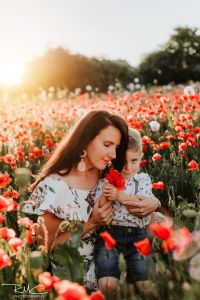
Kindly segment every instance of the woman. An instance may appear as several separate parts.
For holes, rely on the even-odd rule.
[[[59,243],[66,241],[70,238],[70,232],[58,232],[59,226],[63,220],[74,221],[80,221],[83,225],[83,233],[82,231],[83,244],[79,251],[83,257],[88,266],[87,279],[87,283],[91,283],[91,275],[93,256],[94,232],[97,227],[104,225],[109,224],[112,218],[112,208],[111,203],[107,202],[100,209],[99,204],[99,198],[93,205],[93,196],[99,178],[111,161],[115,169],[121,171],[125,163],[125,158],[128,141],[128,127],[123,119],[106,111],[91,111],[79,122],[69,137],[64,138],[48,161],[44,166],[36,181],[32,186],[33,192],[28,202],[23,209],[24,212],[33,214],[42,215],[48,236],[47,246],[50,251]],[[145,212],[150,212],[157,207],[157,202],[151,201],[144,199],[144,203],[139,209],[139,214]],[[44,232],[41,227],[38,233],[38,243],[44,243]],[[129,206],[130,210],[137,213],[137,208]],[[92,288],[92,284],[87,284],[88,287]],[[34,206],[30,205],[34,202]],[[87,241],[83,240],[87,237]]]

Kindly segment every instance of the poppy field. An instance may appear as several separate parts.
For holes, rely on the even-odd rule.
[[[28,218],[21,210],[30,193],[26,189],[62,138],[79,119],[90,110],[107,110],[123,117],[130,127],[137,129],[141,132],[144,153],[141,163],[141,170],[151,175],[153,193],[162,203],[161,212],[168,217],[166,222],[162,224],[150,224],[149,238],[137,243],[137,248],[142,256],[153,255],[156,265],[156,272],[152,276],[152,291],[147,295],[132,291],[127,288],[126,283],[122,280],[119,288],[118,299],[165,299],[174,300],[180,298],[186,300],[200,299],[200,176],[199,168],[200,122],[200,103],[199,84],[194,89],[188,89],[181,86],[172,88],[169,92],[163,87],[155,88],[150,91],[142,91],[128,92],[122,89],[113,89],[106,94],[90,91],[81,95],[74,93],[68,95],[62,91],[52,88],[47,92],[41,91],[36,95],[29,96],[24,94],[13,97],[5,96],[0,101],[0,252],[0,299],[32,298],[66,300],[104,299],[99,292],[92,294],[84,288],[82,280],[76,280],[76,276],[81,277],[79,273],[84,274],[84,267],[80,258],[76,252],[80,241],[80,236],[71,234],[75,242],[59,248],[60,261],[65,264],[64,251],[70,256],[73,272],[66,276],[66,280],[61,280],[51,274],[48,268],[48,254],[46,248],[37,246],[35,234],[38,226],[34,220]],[[120,262],[122,273],[125,273],[124,261],[122,256]],[[104,235],[107,243],[111,237]],[[66,269],[72,268],[66,264]],[[76,250],[71,251],[71,247]]]

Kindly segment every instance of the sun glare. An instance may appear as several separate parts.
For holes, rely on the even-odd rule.
[[[24,66],[22,62],[12,61],[0,61],[0,84],[8,86],[17,85],[21,83],[23,72],[24,70]]]

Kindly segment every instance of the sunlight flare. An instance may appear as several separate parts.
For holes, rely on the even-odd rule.
[[[8,86],[17,85],[21,83],[24,69],[24,65],[22,62],[10,60],[8,61],[0,61],[0,84],[2,84]]]

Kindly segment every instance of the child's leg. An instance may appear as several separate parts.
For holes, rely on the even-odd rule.
[[[128,235],[127,234],[126,252],[125,257],[127,265],[127,282],[135,285],[137,289],[138,289],[143,292],[147,291],[150,289],[151,283],[150,278],[151,274],[155,272],[155,264],[151,255],[147,256],[143,256],[137,251],[133,245],[134,243],[139,241],[142,240],[147,237],[147,234],[145,229],[135,229],[137,230],[133,231],[132,236],[128,237]]]
[[[95,270],[99,289],[100,289],[105,296],[105,300],[114,300],[116,296],[117,291],[117,287],[118,281],[120,277],[120,273],[118,263],[118,258],[119,254],[117,250],[118,249],[113,248],[115,249],[107,250],[105,247],[104,242],[101,238],[97,237],[97,240],[95,244],[94,252]]]
[[[103,277],[98,280],[98,287],[100,290],[104,295],[106,300],[115,300],[116,298],[118,282],[118,279],[114,277]]]

